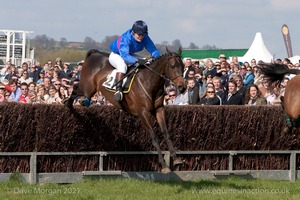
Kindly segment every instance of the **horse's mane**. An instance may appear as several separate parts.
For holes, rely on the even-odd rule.
[[[157,57],[153,60],[154,61],[152,62],[157,61],[167,56],[175,55],[180,56],[176,53],[166,53],[164,54],[163,54]]]
[[[299,74],[300,72],[299,70],[291,69],[289,69],[287,65],[274,63],[260,63],[258,67],[261,73],[271,82],[282,81],[286,74]]]

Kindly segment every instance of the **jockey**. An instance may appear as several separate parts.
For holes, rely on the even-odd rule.
[[[117,92],[113,95],[116,101],[120,101],[123,99],[122,86],[123,82],[122,80],[127,70],[127,65],[132,65],[136,63],[139,65],[143,65],[145,61],[139,58],[142,58],[134,53],[141,52],[144,48],[149,52],[151,56],[155,58],[159,56],[160,54],[153,42],[148,35],[148,29],[147,25],[144,21],[140,20],[134,23],[131,29],[128,30],[120,36],[110,45],[111,53],[109,57],[109,61],[112,66],[117,69],[116,77],[114,82],[117,83],[116,88]]]

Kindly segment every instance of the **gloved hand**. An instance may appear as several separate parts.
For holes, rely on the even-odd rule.
[[[137,59],[136,63],[138,63],[140,65],[144,65],[145,64],[145,60],[143,59]]]
[[[146,61],[145,64],[148,65],[149,65],[153,62],[154,58],[152,57],[148,57],[147,59],[146,57]]]

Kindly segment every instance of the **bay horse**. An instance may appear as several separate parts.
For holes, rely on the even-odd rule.
[[[292,129],[300,126],[299,122],[300,114],[300,70],[296,69],[291,69],[286,65],[282,64],[268,63],[262,63],[258,65],[261,72],[267,79],[270,83],[271,84],[275,85],[275,87],[278,87],[285,76],[285,75],[292,74],[296,74],[296,76],[290,80],[288,82],[285,88],[285,91],[283,99],[282,97],[281,99],[283,103],[283,107],[285,112],[287,116],[287,121],[289,129],[288,131],[291,131]]]
[[[172,81],[177,87],[180,92],[184,92],[185,88],[185,83],[183,77],[183,69],[184,65],[181,58],[181,47],[178,53],[173,53],[168,50],[165,54],[153,60],[149,65],[139,66],[139,70],[136,75],[134,80],[132,83],[130,92],[125,94],[121,102],[114,101],[114,92],[108,91],[102,84],[106,81],[107,77],[114,68],[113,68],[108,59],[109,54],[92,49],[87,52],[81,72],[80,80],[78,86],[74,86],[72,94],[70,98],[65,103],[68,107],[72,108],[74,99],[78,96],[84,96],[90,99],[97,91],[101,91],[103,96],[111,103],[118,108],[123,110],[139,118],[147,132],[151,135],[152,143],[157,150],[159,162],[161,165],[161,172],[166,173],[171,171],[169,167],[164,160],[158,141],[157,137],[152,126],[152,119],[155,118],[160,128],[162,134],[172,157],[174,166],[183,164],[182,160],[178,158],[175,151],[167,129],[165,109],[163,104],[164,98],[164,82],[167,80]]]

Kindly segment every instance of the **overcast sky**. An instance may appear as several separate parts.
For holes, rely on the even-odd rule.
[[[204,45],[214,45],[219,48],[225,49],[236,48],[249,48],[255,36],[255,32],[261,32],[266,45],[271,54],[282,58],[287,56],[281,31],[282,24],[287,24],[290,31],[294,56],[300,53],[299,39],[300,31],[299,19],[300,17],[300,4],[298,0],[217,0],[210,1],[204,0],[90,0],[1,0],[0,23],[0,29],[5,29],[35,31],[29,36],[32,38],[37,35],[45,34],[49,37],[59,40],[64,37],[69,41],[76,41],[83,42],[86,36],[90,37],[97,41],[101,42],[106,36],[119,35],[132,26],[135,21],[141,19],[147,23],[149,28],[149,35],[155,43],[161,43],[166,40],[171,44],[174,40],[179,39],[184,47],[188,47],[192,41],[201,48]]]

